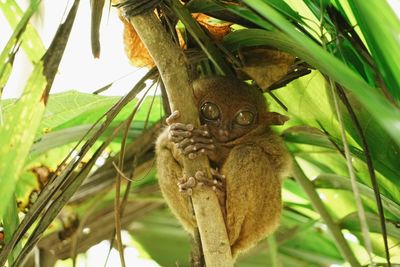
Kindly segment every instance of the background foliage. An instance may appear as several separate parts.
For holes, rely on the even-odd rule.
[[[294,55],[313,70],[307,75],[298,78],[266,95],[271,110],[287,115],[292,119],[282,127],[277,127],[299,166],[290,179],[285,180],[283,191],[284,210],[280,227],[277,232],[241,258],[236,266],[328,266],[349,262],[354,266],[378,264],[385,266],[400,264],[400,162],[399,158],[400,146],[400,75],[399,57],[400,53],[400,24],[394,8],[386,1],[338,0],[311,0],[295,1],[271,0],[233,1],[191,0],[182,8],[177,1],[166,1],[164,6],[182,22],[178,26],[206,44],[201,47],[218,69],[221,58],[242,49],[257,46],[271,46]],[[0,1],[0,9],[15,31],[0,55],[0,93],[8,81],[16,53],[26,53],[32,64],[33,70],[20,99],[1,101],[0,164],[0,194],[2,198],[0,217],[3,229],[0,266],[7,260],[10,266],[17,266],[36,244],[44,252],[52,252],[58,260],[73,257],[102,240],[112,238],[115,231],[113,214],[115,194],[116,164],[132,182],[122,179],[121,190],[127,194],[121,224],[150,256],[162,266],[187,266],[190,244],[187,236],[167,209],[156,185],[153,144],[161,125],[160,120],[164,117],[161,95],[136,97],[138,93],[146,88],[145,82],[157,75],[153,69],[123,98],[73,92],[48,95],[74,20],[74,10],[80,1],[75,1],[67,19],[60,27],[50,47],[46,48],[28,19],[38,10],[40,1],[32,0],[29,8],[23,12],[14,0]],[[205,14],[234,23],[232,32],[224,37],[220,47],[216,48],[192,27],[195,22],[186,12]],[[103,1],[92,1],[94,21],[101,18]],[[90,233],[81,232],[84,228],[91,229]]]

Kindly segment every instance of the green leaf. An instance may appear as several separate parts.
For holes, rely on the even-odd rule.
[[[76,118],[81,117],[87,120],[81,124],[87,124],[95,122],[99,117],[120,99],[120,97],[109,97],[74,91],[69,91],[67,92],[51,95],[42,122],[39,129],[47,133],[49,131],[63,129],[69,126],[77,126],[76,125],[66,124]]]
[[[286,3],[282,0],[263,0],[264,2],[265,3],[270,5],[282,14],[289,18],[293,20],[293,22],[300,23],[304,23],[303,20],[303,18]]]
[[[5,122],[0,131],[0,156],[3,160],[0,161],[0,184],[3,184],[0,188],[0,195],[2,195],[3,203],[10,203],[15,187],[15,185],[24,165],[25,160],[28,155],[30,148],[35,136],[36,130],[40,123],[41,118],[45,108],[45,104],[42,97],[44,91],[47,85],[47,82],[43,74],[43,66],[41,61],[36,66],[31,76],[28,81],[22,97],[15,103],[14,112],[5,117]],[[0,208],[0,218],[4,218],[6,206],[8,205],[4,204]]]
[[[361,231],[358,217],[357,213],[352,213],[345,217],[339,222],[341,226],[342,227],[351,231],[352,232],[356,233]],[[366,215],[370,232],[373,233],[381,233],[380,219],[378,215],[367,213]],[[395,242],[399,240],[400,240],[400,232],[397,227],[395,223],[387,221],[386,222],[387,232],[390,237],[394,238]],[[381,247],[383,247],[383,243],[381,241]],[[381,254],[384,255],[384,253]]]
[[[340,189],[350,191],[352,191],[352,188],[350,179],[342,176],[329,174],[321,174],[313,181],[314,185],[319,188],[323,188]],[[381,194],[382,201],[384,208],[391,212],[395,217],[400,218],[400,205],[396,203],[392,200]],[[365,197],[370,199],[374,199],[375,195],[373,189],[367,186],[357,182],[357,186],[361,195]]]
[[[400,55],[400,21],[398,17],[387,1],[375,1],[349,0],[352,11],[363,34],[373,57],[376,63],[388,89],[399,105],[400,103],[400,63],[397,56],[393,55]]]
[[[5,238],[6,243],[8,243],[11,239],[12,234],[13,234],[17,227],[19,223],[18,211],[16,206],[16,202],[15,200],[13,205],[8,205],[4,219],[3,219]],[[8,262],[11,266],[17,254],[21,249],[21,246],[19,246],[9,255],[8,260]]]

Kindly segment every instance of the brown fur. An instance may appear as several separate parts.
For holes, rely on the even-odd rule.
[[[282,177],[287,174],[290,164],[290,159],[279,136],[273,133],[269,127],[272,113],[268,112],[262,93],[251,87],[239,81],[217,76],[212,78],[198,80],[194,82],[194,94],[199,107],[205,102],[210,101],[217,103],[221,113],[221,120],[217,122],[201,121],[207,125],[215,142],[216,149],[212,152],[207,154],[213,166],[218,168],[220,173],[225,176],[225,203],[222,202],[221,207],[225,216],[225,221],[232,250],[234,256],[251,247],[257,242],[275,230],[278,225],[282,208],[281,199],[281,187]],[[187,197],[180,194],[177,185],[178,179],[182,177],[182,160],[184,156],[168,138],[168,127],[158,138],[156,147],[159,184],[163,194],[171,209],[181,222],[186,230],[192,234],[196,222],[190,212]],[[229,123],[235,115],[243,107],[254,109],[257,114],[254,124],[244,127],[239,127]],[[228,125],[229,136],[227,141],[219,141],[217,130]]]

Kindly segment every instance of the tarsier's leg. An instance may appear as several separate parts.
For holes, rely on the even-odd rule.
[[[274,172],[268,156],[260,146],[255,145],[244,145],[236,147],[232,150],[220,172],[226,176],[226,191],[227,229],[232,248],[232,252],[234,256],[241,250],[256,242],[261,238],[272,232],[277,226],[279,221],[281,210],[281,182],[278,176]]]
[[[169,134],[166,130],[159,138],[156,145],[157,153],[157,165],[159,185],[163,195],[170,207],[172,211],[179,219],[187,231],[193,234],[193,230],[196,224],[194,219],[191,213],[191,209],[188,198],[179,192],[178,183],[183,176],[182,167],[174,156],[170,147],[168,147],[169,143],[167,135]]]

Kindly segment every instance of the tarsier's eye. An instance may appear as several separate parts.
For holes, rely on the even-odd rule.
[[[205,102],[201,107],[201,113],[204,117],[205,118],[209,120],[215,120],[219,118],[220,116],[220,111],[217,105],[213,103],[209,102]]]
[[[235,122],[240,125],[245,126],[249,125],[253,123],[254,119],[255,116],[253,112],[249,111],[242,111],[238,112],[235,118]]]

